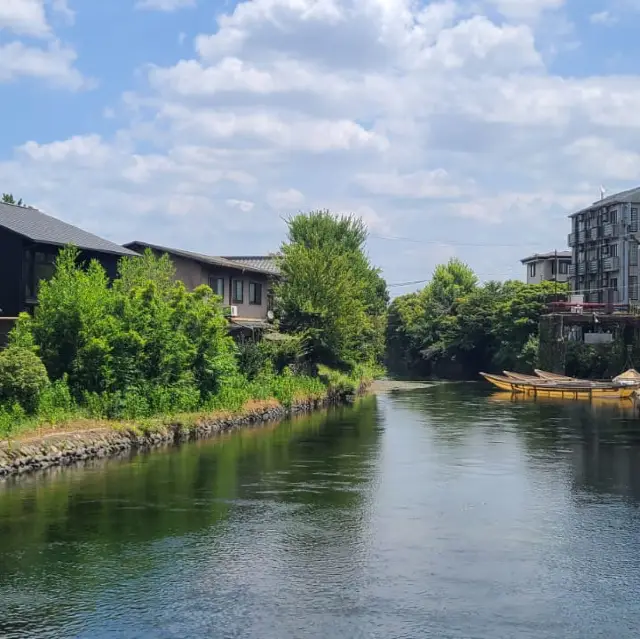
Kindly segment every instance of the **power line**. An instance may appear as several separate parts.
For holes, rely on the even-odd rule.
[[[478,247],[523,248],[531,248],[531,243],[510,244],[508,243],[472,243],[444,240],[429,240],[403,237],[399,236],[394,237],[369,233],[369,237],[389,241],[400,241],[419,244],[440,245],[467,247]]]
[[[417,280],[413,281],[405,282],[390,284],[387,285],[387,288],[401,287],[419,284],[424,283],[431,281],[430,279],[425,279],[421,280]]]

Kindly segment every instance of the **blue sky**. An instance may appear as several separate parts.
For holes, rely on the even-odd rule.
[[[370,227],[369,252],[391,283],[427,279],[437,263],[456,255],[469,263],[483,279],[523,276],[519,259],[532,252],[566,248],[566,214],[597,199],[601,183],[611,192],[640,183],[640,76],[638,71],[640,0],[443,0],[419,3],[406,0],[250,0],[236,4],[194,0],[6,0],[0,3],[0,174],[0,187],[52,214],[121,243],[137,239],[215,254],[277,251],[285,230],[282,218],[297,211],[324,208],[361,215]]]

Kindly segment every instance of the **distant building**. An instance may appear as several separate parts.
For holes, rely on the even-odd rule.
[[[527,284],[537,284],[543,281],[553,281],[563,283],[569,281],[569,274],[572,255],[572,251],[554,251],[552,252],[532,255],[521,260],[526,268]]]
[[[241,332],[250,332],[268,327],[272,298],[271,288],[274,281],[279,277],[280,273],[274,258],[269,256],[243,256],[225,257],[208,255],[137,241],[124,245],[129,249],[141,253],[147,248],[157,255],[167,254],[172,261],[176,272],[176,279],[182,281],[190,291],[202,284],[208,285],[223,299],[223,305],[229,308],[231,326]]]
[[[638,231],[638,211],[640,207],[640,187],[613,195],[595,202],[591,206],[570,215],[572,228],[567,241],[572,250],[572,263],[570,269],[570,275],[573,293],[583,294],[585,302],[627,304],[638,300],[638,253],[640,238]]]

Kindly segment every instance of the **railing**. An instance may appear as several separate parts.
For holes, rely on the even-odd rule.
[[[577,243],[577,237],[576,233],[572,233],[568,234],[568,246],[571,247],[575,246]]]
[[[597,260],[592,260],[588,262],[588,272],[591,273],[597,273],[598,268],[598,264]]]
[[[620,257],[610,257],[603,260],[603,270],[606,272],[619,270],[620,266]]]
[[[584,275],[586,272],[586,263],[584,262],[582,262],[577,265],[579,275]]]
[[[589,241],[596,241],[598,238],[598,227],[594,227],[588,230],[588,237]]]
[[[568,273],[569,276],[574,277],[576,274],[576,267],[574,264],[570,264],[569,266]]]
[[[623,230],[622,226],[618,224],[605,224],[603,227],[603,237],[607,238],[617,236],[621,234]]]
[[[584,243],[586,240],[586,231],[579,231],[578,236],[578,243]]]

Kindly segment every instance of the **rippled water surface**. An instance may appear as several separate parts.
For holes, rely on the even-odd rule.
[[[640,426],[630,406],[521,401],[493,395],[481,385],[453,384],[363,399],[357,406],[227,437],[0,485],[0,638],[171,638],[431,638],[438,639],[591,638],[623,639],[640,636]]]

